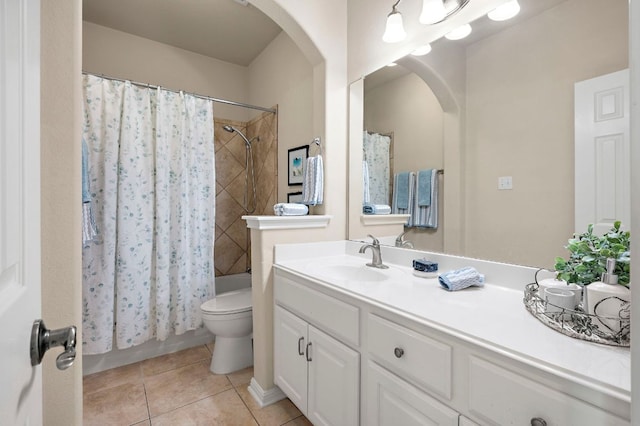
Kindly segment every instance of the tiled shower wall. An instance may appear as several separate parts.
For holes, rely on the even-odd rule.
[[[277,199],[277,114],[265,112],[247,123],[222,119],[214,119],[216,182],[216,222],[214,256],[215,272],[216,276],[227,275],[244,272],[250,267],[250,235],[245,222],[240,216],[247,215],[273,215],[273,207]],[[249,191],[245,189],[245,156],[247,152],[244,140],[236,133],[230,133],[223,130],[223,125],[231,125],[244,133],[249,140],[257,136],[259,139],[252,142],[257,200],[256,209],[252,214],[244,210],[244,195],[246,191],[250,209],[252,205],[252,197],[251,176],[249,176]]]

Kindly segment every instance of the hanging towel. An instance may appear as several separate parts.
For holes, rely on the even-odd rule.
[[[422,207],[426,207],[430,205],[432,196],[431,193],[431,184],[432,168],[431,169],[418,171],[417,176],[417,183],[416,192],[418,199],[418,206]]]
[[[408,210],[409,206],[410,192],[410,182],[411,172],[402,172],[395,175],[394,180],[394,197],[397,209],[401,209]]]
[[[433,169],[423,172],[430,174],[430,186],[429,190],[430,194],[430,203],[427,207],[420,204],[420,195],[417,195],[413,201],[413,205],[410,222],[411,226],[427,228],[438,228],[438,174],[437,169]],[[420,194],[421,189],[418,182],[416,191]]]
[[[363,213],[366,214],[382,215],[391,213],[391,208],[389,205],[381,204],[364,204],[363,207]]]
[[[442,273],[439,277],[439,282],[442,287],[449,291],[456,291],[472,286],[484,287],[484,275],[479,273],[474,267],[467,267],[456,270],[449,271]]]
[[[302,203],[308,205],[320,205],[323,201],[323,163],[321,155],[316,155],[318,156],[308,158],[303,172],[303,199]]]
[[[365,161],[363,161],[363,204],[370,203],[370,185],[369,170],[368,163]]]
[[[308,214],[308,208],[306,205],[297,203],[279,203],[274,205],[274,214],[278,216],[300,216]]]
[[[84,139],[82,139],[82,212],[83,220],[82,227],[83,247],[96,238],[98,234],[97,228],[91,202],[91,195],[89,181],[88,152],[88,148]]]

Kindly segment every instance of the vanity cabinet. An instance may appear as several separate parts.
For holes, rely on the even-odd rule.
[[[360,357],[359,353],[320,329],[324,325],[322,321],[311,322],[315,311],[310,309],[305,312],[309,315],[295,314],[280,304],[276,304],[274,311],[274,381],[280,388],[314,425],[354,426],[359,424],[360,378]],[[302,305],[308,302],[322,304],[323,295],[308,289],[296,289],[302,291],[303,297]],[[335,300],[328,303],[334,308],[343,307],[342,302]],[[280,283],[295,293],[296,287],[294,283]],[[290,293],[282,299],[288,300]]]
[[[410,316],[383,301],[370,300],[376,284],[364,289],[361,295],[338,285],[328,285],[312,277],[306,278],[276,267],[274,277],[275,384],[298,406],[314,425],[356,425],[376,426],[407,425],[480,426],[523,425],[574,426],[630,425],[630,401],[583,379],[575,380],[564,372],[540,361],[528,359],[503,347],[497,347],[429,321],[426,317]]]

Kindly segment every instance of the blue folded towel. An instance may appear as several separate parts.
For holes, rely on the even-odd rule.
[[[409,209],[409,204],[410,172],[402,172],[397,174],[397,185],[395,189],[396,191],[396,198],[397,208],[402,209]]]
[[[418,206],[423,207],[430,206],[432,197],[431,190],[431,178],[433,170],[432,169],[428,169],[419,171],[417,175],[417,184]]]
[[[363,205],[363,213],[366,214],[379,214],[377,215],[390,214],[391,212],[391,208],[389,205],[381,204],[373,204],[367,203]]]
[[[484,275],[479,273],[474,267],[466,267],[457,270],[449,271],[442,273],[439,277],[440,285],[448,291],[456,291],[472,286],[482,287],[484,284]]]

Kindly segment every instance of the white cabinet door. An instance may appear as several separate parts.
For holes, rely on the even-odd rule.
[[[373,362],[369,362],[367,368],[366,389],[366,424],[370,426],[424,426],[431,425],[458,426],[459,414],[453,410]]]
[[[305,351],[307,343],[307,323],[279,306],[275,306],[274,315],[274,380],[276,384],[303,413],[307,413],[307,361],[305,355]]]
[[[308,379],[308,412],[307,416],[314,425],[341,426],[358,425],[359,419],[359,354],[316,328],[309,325]]]

